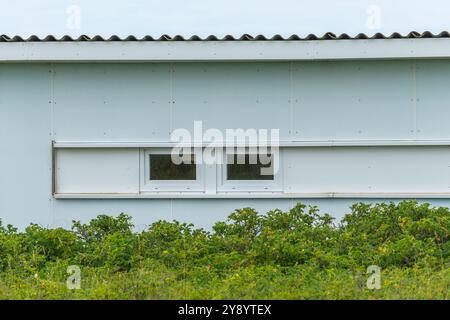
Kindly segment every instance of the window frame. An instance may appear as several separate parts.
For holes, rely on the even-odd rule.
[[[142,148],[140,151],[140,192],[144,193],[173,192],[205,192],[204,173],[204,164],[196,163],[196,180],[150,180],[150,156],[153,154],[170,154],[172,149],[173,148]],[[191,154],[194,154],[196,159],[201,159],[201,150],[194,149]]]
[[[230,193],[237,192],[235,193],[250,192],[283,192],[282,183],[282,163],[280,150],[277,151],[279,156],[278,159],[278,171],[274,175],[274,180],[230,180],[227,178],[228,162],[227,164],[228,159],[227,155],[230,154],[225,147],[223,154],[222,164],[217,164],[217,193]],[[243,152],[246,154],[254,154],[259,152],[252,148]],[[243,154],[239,148],[236,153]]]

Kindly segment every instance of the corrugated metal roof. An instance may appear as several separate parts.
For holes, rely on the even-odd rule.
[[[275,35],[271,37],[267,37],[260,35],[253,36],[248,34],[244,34],[238,38],[231,35],[227,35],[221,38],[212,35],[202,38],[196,35],[186,38],[180,35],[171,36],[167,35],[162,35],[158,39],[148,35],[141,38],[138,38],[132,35],[122,38],[116,35],[106,38],[97,35],[92,37],[86,35],[82,35],[77,38],[73,38],[67,35],[57,38],[53,35],[49,35],[43,38],[33,35],[27,38],[16,36],[11,37],[4,35],[0,35],[0,42],[34,42],[75,41],[79,42],[90,41],[174,41],[281,41],[285,40],[294,41],[323,40],[348,40],[371,39],[406,39],[429,38],[450,38],[450,34],[447,30],[438,34],[434,34],[428,31],[420,32],[413,31],[405,35],[395,32],[389,35],[385,35],[381,33],[377,33],[371,36],[361,33],[353,37],[345,33],[338,35],[328,32],[320,36],[314,34],[310,34],[304,37],[295,34],[288,37],[284,37],[280,35]]]

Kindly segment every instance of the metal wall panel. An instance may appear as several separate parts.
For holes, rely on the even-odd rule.
[[[122,212],[132,215],[135,226],[138,230],[142,230],[146,228],[152,223],[162,219],[170,221],[175,220],[185,222],[192,223],[197,227],[210,228],[218,221],[224,221],[235,209],[249,207],[256,209],[261,213],[265,213],[270,210],[277,208],[284,210],[289,210],[292,206],[293,201],[290,199],[179,199],[175,200],[165,199],[146,199],[132,200],[128,199],[106,200],[63,200],[55,202],[54,209],[58,214],[56,219],[52,222],[52,226],[61,226],[69,229],[73,220],[79,220],[85,223],[94,218],[99,214],[106,214],[116,216]]]
[[[450,148],[446,146],[440,147],[342,147],[287,149],[283,153],[285,165],[284,174],[285,186],[288,192],[323,193],[321,192],[345,193],[445,193],[450,191]]]
[[[183,222],[192,223],[197,227],[209,229],[218,221],[224,221],[235,209],[249,207],[256,209],[259,213],[264,214],[271,210],[278,208],[282,210],[288,210],[299,202],[308,205],[317,206],[321,213],[329,213],[338,221],[346,214],[351,212],[350,208],[352,204],[360,202],[366,203],[395,202],[401,201],[401,199],[342,199],[338,198],[332,199],[313,199],[304,198],[300,199],[184,199],[172,200],[144,199],[132,200],[128,199],[108,200],[64,200],[56,201],[54,205],[55,218],[48,224],[53,227],[71,228],[72,220],[79,220],[86,223],[100,214],[105,214],[115,216],[123,212],[133,217],[133,222],[137,230],[142,230],[146,228],[152,223],[162,219],[169,221],[175,220]],[[450,199],[419,199],[419,201],[430,203],[437,206],[450,206]],[[32,221],[36,221],[36,214],[25,217]]]
[[[191,63],[187,64],[175,64],[173,82],[174,99],[173,112],[173,128],[186,128],[192,131],[194,120],[202,120],[204,129],[217,128],[223,131],[228,128],[259,129],[279,129],[281,139],[289,140],[290,118],[290,86],[289,63]]]
[[[424,139],[450,139],[450,64],[448,60],[418,60],[416,63],[416,80],[417,94],[416,98],[417,110],[417,138]]]
[[[173,221],[172,200],[164,199],[163,200],[157,199],[110,199],[106,200],[96,199],[66,199],[61,201],[60,200],[54,201],[53,208],[56,213],[55,217],[50,223],[51,226],[58,227],[70,228],[73,220],[78,220],[84,223],[88,222],[101,214],[116,216],[121,213],[125,213],[132,216],[134,225],[137,230],[142,230],[146,228],[152,223],[161,220]],[[183,221],[190,221],[189,217],[194,215],[195,207],[184,211],[186,214]]]
[[[51,198],[51,112],[52,106],[50,94],[50,70],[49,65],[39,64],[0,64],[0,217],[5,223],[9,223],[23,227],[32,222],[46,224],[52,219]]]
[[[360,139],[406,139],[414,137],[414,104],[413,100],[414,89],[413,66],[410,61],[330,61],[328,62],[294,62],[292,70],[293,102],[293,132],[296,140]]]
[[[55,105],[54,119],[55,123],[55,136],[57,140],[64,141],[137,141],[168,140],[170,128],[170,105],[171,101],[170,64],[54,64],[55,75],[53,81]]]
[[[56,192],[61,193],[138,193],[140,177],[139,166],[140,157],[139,153],[139,149],[103,149],[61,149],[56,152]]]

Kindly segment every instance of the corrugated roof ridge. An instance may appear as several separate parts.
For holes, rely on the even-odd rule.
[[[447,31],[443,31],[437,34],[427,31],[422,32],[412,31],[403,35],[398,32],[394,32],[388,35],[381,33],[376,33],[370,36],[364,33],[359,33],[353,36],[346,33],[337,35],[331,32],[327,32],[320,36],[315,34],[309,34],[304,36],[300,36],[296,34],[284,37],[280,34],[276,34],[270,37],[261,34],[254,36],[247,34],[243,34],[237,38],[232,35],[226,35],[220,38],[214,35],[210,35],[203,38],[197,35],[193,35],[189,37],[184,37],[181,35],[176,35],[172,36],[164,34],[157,38],[148,35],[138,38],[134,35],[130,35],[122,38],[117,35],[112,35],[108,38],[97,35],[91,37],[87,35],[81,35],[76,38],[67,35],[57,38],[52,35],[48,35],[40,39],[37,35],[32,35],[27,38],[16,35],[14,36],[0,35],[0,42],[43,42],[88,41],[92,42],[111,41],[297,41],[320,40],[348,40],[371,39],[406,39],[429,38],[450,38],[450,33]]]

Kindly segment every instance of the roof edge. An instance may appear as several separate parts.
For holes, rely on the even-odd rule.
[[[338,40],[322,41],[318,40],[300,41],[127,41],[63,42],[51,41],[0,43],[0,62],[125,62],[220,61],[282,61],[315,60],[394,59],[450,58],[450,37],[437,39],[433,38],[407,39],[403,40],[393,39],[361,39],[357,41],[344,41]]]
[[[186,37],[179,35],[172,36],[165,34],[158,37],[154,37],[146,35],[139,38],[133,35],[122,37],[116,35],[112,35],[108,37],[103,37],[99,35],[90,36],[86,35],[81,35],[77,37],[72,37],[69,35],[65,35],[58,38],[53,35],[48,35],[40,38],[36,35],[32,35],[28,37],[22,37],[18,35],[11,36],[5,35],[0,35],[0,42],[91,42],[105,41],[109,42],[126,41],[300,41],[323,40],[358,40],[381,39],[402,39],[435,38],[450,38],[450,34],[447,30],[439,33],[433,33],[429,31],[420,32],[412,31],[406,34],[396,32],[386,35],[382,33],[377,33],[370,35],[361,32],[351,37],[348,33],[344,33],[337,35],[332,32],[327,32],[322,35],[310,34],[303,36],[295,34],[284,37],[280,34],[276,34],[270,37],[261,34],[257,35],[244,34],[238,37],[231,35],[226,35],[220,38],[214,35],[210,35],[203,38],[197,35]]]

